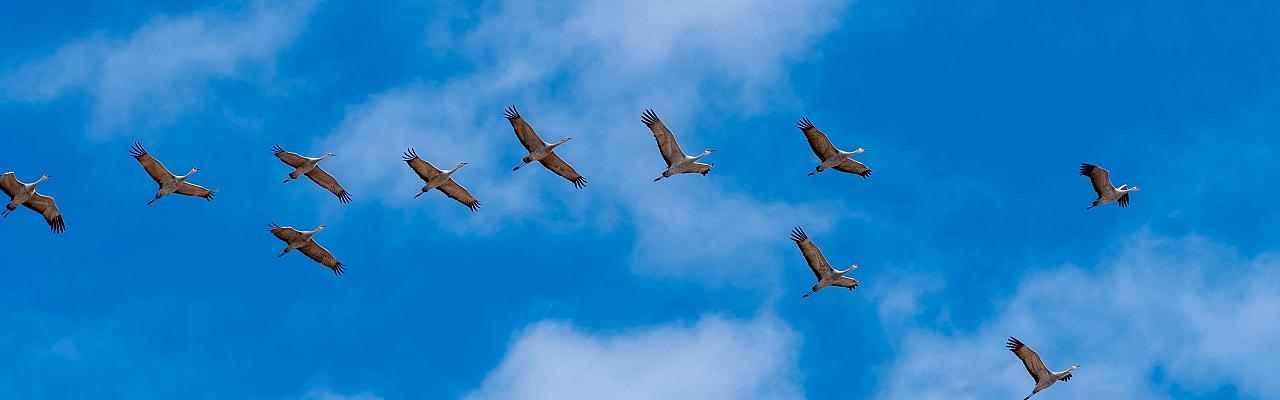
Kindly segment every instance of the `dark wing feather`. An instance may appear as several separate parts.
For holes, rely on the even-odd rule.
[[[305,245],[299,248],[298,250],[313,260],[331,269],[337,275],[342,275],[344,272],[344,264],[339,261],[326,249],[313,240],[311,240]]]
[[[1118,198],[1118,202],[1121,208],[1122,207],[1126,207],[1129,203],[1129,193],[1125,193]]]
[[[1010,337],[1007,342],[1006,347],[1020,359],[1031,376],[1037,383],[1042,379],[1049,376],[1050,373],[1041,360],[1038,354],[1029,347],[1014,337]]]
[[[179,194],[203,198],[210,201],[214,196],[214,191],[210,190],[198,185],[187,182],[185,182],[175,191]]]
[[[296,168],[301,166],[306,163],[306,159],[302,156],[296,153],[286,151],[277,145],[273,149],[273,154],[286,164]]]
[[[349,203],[351,200],[350,195],[338,182],[338,181],[318,165],[305,175],[313,181],[327,189],[338,197],[342,203]]]
[[[527,151],[531,152],[546,145],[546,144],[537,134],[534,130],[522,117],[518,112],[513,104],[507,108],[504,114],[511,124],[518,138]]]
[[[299,239],[303,235],[298,231],[291,227],[283,227],[279,226],[273,222],[268,226],[270,227],[269,231],[278,238],[287,243],[291,243]]]
[[[130,150],[130,155],[134,157],[142,166],[147,173],[155,182],[159,183],[167,181],[174,178],[174,175],[160,162],[152,156],[142,147],[140,143],[136,142]]]
[[[461,203],[469,208],[473,212],[479,209],[480,203],[468,190],[453,179],[449,179],[446,183],[437,188],[449,197]]]
[[[0,190],[2,190],[11,198],[15,197],[17,193],[20,193],[24,187],[16,178],[13,172],[6,172],[0,176]]]
[[[824,161],[829,159],[838,155],[837,150],[833,145],[825,134],[814,126],[807,118],[803,118],[797,123],[797,127],[802,130],[812,150],[819,159]]]
[[[553,152],[539,161],[543,166],[560,176],[572,182],[575,187],[580,189],[585,187],[587,180],[579,174],[576,170],[564,161],[556,154]]]
[[[800,227],[796,227],[792,232],[791,239],[796,242],[816,278],[820,280],[834,272],[825,257],[820,250]]]
[[[845,159],[839,164],[832,168],[837,170],[854,174],[859,175],[865,178],[869,177],[872,172],[867,166],[853,159]]]
[[[403,160],[407,163],[422,180],[429,181],[440,174],[441,171],[425,160],[418,156],[413,148],[409,148],[403,156]]]
[[[51,230],[55,233],[61,233],[65,232],[65,224],[53,198],[36,192],[28,201],[22,205],[41,214],[46,220]]]
[[[859,285],[860,281],[846,276],[843,276],[838,279],[832,284],[834,286],[843,287],[851,289],[851,290],[855,288]]]
[[[1115,190],[1109,178],[1109,172],[1105,169],[1092,164],[1085,163],[1081,164],[1080,175],[1089,177],[1096,194],[1100,197]]]
[[[645,111],[642,115],[642,121],[652,132],[665,162],[669,167],[676,162],[684,159],[686,155],[679,146],[673,134],[656,115],[652,109]]]

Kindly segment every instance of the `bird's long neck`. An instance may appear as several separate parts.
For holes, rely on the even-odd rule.
[[[843,276],[844,274],[856,269],[860,267],[857,265],[853,265],[848,268],[844,270],[837,270],[835,271],[838,275]]]
[[[699,155],[694,157],[694,161],[702,158],[712,153],[714,151],[707,149],[709,150],[705,150],[700,154]]]
[[[179,177],[177,177],[179,181],[184,181],[189,177],[198,172],[198,168],[192,168],[187,174]]]
[[[445,172],[445,176],[450,176],[461,168],[467,164],[463,163],[459,163],[459,164],[455,166],[455,168]]]
[[[552,150],[561,145],[565,143],[570,140],[567,138],[565,138],[556,143],[550,144],[548,147],[548,151]]]
[[[43,182],[48,179],[48,176],[41,176],[40,178],[28,185],[29,189],[32,191],[34,191],[38,185],[39,185]]]

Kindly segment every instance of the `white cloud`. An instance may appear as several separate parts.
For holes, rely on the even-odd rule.
[[[881,381],[886,384],[879,398],[946,399],[1013,398],[1028,393],[1032,383],[1019,361],[1001,346],[1008,336],[1017,336],[1039,352],[1052,369],[1062,369],[1075,362],[1083,365],[1073,380],[1050,388],[1054,399],[1139,398],[1172,398],[1171,387],[1194,393],[1209,392],[1230,384],[1244,397],[1269,398],[1280,396],[1280,386],[1262,366],[1280,357],[1275,338],[1280,337],[1280,324],[1274,316],[1280,314],[1280,259],[1267,253],[1248,260],[1238,256],[1233,249],[1196,237],[1165,239],[1143,234],[1122,241],[1122,250],[1096,268],[1063,267],[1031,275],[1020,284],[1011,299],[999,306],[997,316],[972,332],[948,333],[926,330],[911,331],[902,341],[900,354]]]
[[[728,320],[717,317],[705,317],[693,325],[673,325],[609,334],[588,333],[562,322],[542,322],[529,327],[516,337],[502,363],[486,377],[481,387],[466,398],[471,400],[492,399],[560,400],[591,399],[792,399],[803,397],[796,369],[797,337],[785,325],[767,316],[747,321]]]
[[[252,78],[254,74],[270,74],[277,54],[297,36],[313,5],[309,0],[290,2],[255,2],[241,10],[209,9],[178,17],[158,16],[123,38],[96,34],[77,39],[41,59],[28,62],[5,74],[0,83],[11,98],[31,102],[43,102],[70,95],[85,94],[92,100],[90,132],[108,134],[124,129],[162,126],[203,103],[208,83],[215,80],[232,80]]]
[[[684,176],[657,184],[650,182],[664,168],[649,132],[639,121],[640,112],[652,106],[677,133],[687,149],[713,148],[715,139],[698,133],[719,124],[715,115],[746,116],[769,106],[797,101],[789,91],[787,69],[812,53],[814,44],[834,26],[849,4],[838,0],[785,4],[755,0],[746,2],[730,1],[589,2],[565,1],[538,4],[514,1],[503,2],[458,40],[464,55],[483,67],[469,74],[437,83],[412,83],[373,97],[364,104],[350,108],[343,122],[317,146],[341,155],[330,161],[336,170],[358,171],[343,177],[354,193],[370,193],[391,207],[461,207],[409,200],[421,183],[407,169],[367,168],[372,162],[383,166],[393,155],[390,149],[414,146],[433,163],[473,162],[458,177],[485,205],[481,212],[464,220],[456,210],[431,211],[439,222],[458,232],[476,226],[495,227],[530,220],[553,227],[591,227],[605,232],[627,217],[639,231],[631,259],[641,273],[720,276],[730,268],[779,268],[778,254],[790,245],[785,239],[789,227],[799,224],[819,234],[835,222],[824,216],[832,204],[790,204],[760,200],[713,171],[711,178]],[[500,111],[514,102],[544,138],[575,137],[557,151],[591,182],[581,192],[539,167],[510,173],[523,153]],[[777,274],[761,274],[759,281],[768,281]]]

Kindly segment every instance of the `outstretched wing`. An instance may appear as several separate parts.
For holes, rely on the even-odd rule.
[[[174,175],[160,162],[152,156],[142,147],[140,143],[136,142],[130,150],[130,155],[134,157],[142,166],[149,176],[158,183],[164,182],[174,178]]]
[[[1092,164],[1085,163],[1081,164],[1080,175],[1085,176],[1089,178],[1096,193],[1100,198],[1106,194],[1115,190],[1109,178],[1109,172],[1105,169]]]
[[[453,179],[450,179],[438,188],[449,197],[461,203],[469,208],[473,212],[479,209],[480,203],[468,190]]]
[[[705,163],[696,162],[693,163],[690,171],[693,173],[706,174],[711,170],[712,166]]]
[[[214,196],[214,191],[205,188],[199,185],[193,184],[185,181],[175,192],[179,194],[203,198],[210,201]]]
[[[513,104],[506,109],[504,114],[511,124],[518,138],[527,151],[531,152],[546,145],[544,141],[540,138],[534,130],[522,117],[518,112]]]
[[[307,160],[299,154],[283,150],[280,146],[276,145],[273,149],[273,154],[279,158],[283,162],[295,168],[302,166]]]
[[[337,275],[342,275],[344,272],[344,264],[339,261],[333,256],[331,252],[326,249],[315,241],[311,240],[305,245],[299,248],[298,250],[313,260],[331,269]]]
[[[824,161],[832,158],[838,156],[838,151],[830,141],[828,137],[811,123],[808,118],[801,118],[797,124],[797,127],[802,130],[812,150],[819,159]]]
[[[282,227],[272,222],[269,226],[269,231],[278,238],[287,243],[291,243],[299,239],[303,235],[298,231],[291,227]]]
[[[820,280],[834,272],[832,268],[825,257],[820,250],[800,227],[796,227],[792,232],[791,239],[796,242],[816,278]]]
[[[1014,337],[1010,337],[1007,342],[1006,347],[1020,359],[1031,376],[1037,383],[1051,374],[1041,360],[1038,354],[1029,347]]]
[[[43,216],[50,227],[51,231],[55,233],[61,233],[65,232],[65,224],[53,198],[36,192],[28,201],[22,205],[39,213]]]
[[[422,180],[429,181],[441,173],[439,169],[435,167],[427,161],[418,156],[413,148],[409,148],[403,156],[403,160],[407,163]]]
[[[838,279],[832,284],[834,286],[843,287],[851,289],[851,290],[855,288],[859,285],[860,281],[846,276],[843,276]]]
[[[348,203],[351,201],[350,194],[340,185],[336,179],[322,168],[318,165],[305,175],[313,181],[327,189],[338,197],[342,203]]]
[[[556,154],[553,152],[539,161],[543,166],[560,176],[572,182],[575,187],[580,189],[586,186],[587,180],[583,177],[572,167],[564,161]]]
[[[870,168],[858,161],[851,159],[845,159],[839,164],[832,168],[841,171],[851,173],[867,178],[872,172]]]
[[[3,190],[10,198],[14,197],[23,190],[24,186],[16,178],[13,172],[6,172],[0,176],[0,190]]]
[[[642,122],[651,129],[661,153],[668,167],[677,162],[684,159],[686,155],[679,146],[673,134],[656,115],[653,110],[649,109],[642,114]]]

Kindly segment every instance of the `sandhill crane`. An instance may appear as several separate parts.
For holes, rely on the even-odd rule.
[[[699,173],[705,176],[715,165],[697,162],[702,158],[712,153],[716,149],[708,149],[696,156],[689,156],[681,150],[673,134],[656,115],[653,110],[649,109],[642,114],[642,121],[652,132],[656,140],[659,149],[667,165],[667,169],[658,177],[654,179],[655,182],[674,175],[684,173]]]
[[[560,176],[572,182],[575,187],[580,189],[586,186],[587,180],[580,175],[576,170],[554,153],[554,149],[572,139],[571,137],[565,137],[556,143],[548,143],[543,141],[512,105],[507,108],[504,114],[512,125],[516,135],[529,154],[522,159],[522,163],[514,168],[513,171],[518,170],[525,165],[535,160],[540,162],[545,167]]]
[[[1022,400],[1028,399],[1037,393],[1051,386],[1058,381],[1068,381],[1072,378],[1073,371],[1079,368],[1079,365],[1073,365],[1065,371],[1055,372],[1048,370],[1041,360],[1038,354],[1029,347],[1014,337],[1010,337],[1005,346],[1020,359],[1029,373],[1035,381],[1035,385],[1031,393]]]
[[[473,212],[478,210],[480,203],[468,190],[453,179],[453,174],[468,163],[460,162],[455,168],[448,170],[440,170],[425,160],[418,156],[413,148],[409,148],[403,156],[404,160],[426,184],[414,198],[434,189],[438,189],[446,195],[468,207]]]
[[[43,174],[37,181],[30,183],[23,183],[17,180],[13,172],[7,172],[0,176],[0,187],[11,199],[6,208],[0,216],[6,217],[20,205],[42,214],[49,226],[52,232],[57,233],[65,232],[65,224],[53,198],[36,192],[36,187],[50,177]]]
[[[296,249],[315,261],[331,269],[337,275],[344,274],[344,264],[339,261],[325,248],[312,239],[315,234],[326,229],[326,225],[322,225],[311,231],[300,231],[291,227],[282,227],[274,223],[269,224],[271,234],[286,242],[287,246],[277,257],[282,257],[287,253]]]
[[[1140,188],[1136,186],[1130,187],[1126,184],[1117,187],[1113,187],[1107,170],[1092,164],[1085,163],[1081,164],[1080,175],[1085,176],[1089,178],[1098,197],[1088,209],[1111,202],[1117,202],[1122,207],[1126,207],[1129,203],[1129,193],[1140,191]]]
[[[814,126],[807,118],[801,118],[796,126],[803,131],[812,150],[821,162],[808,176],[811,176],[830,168],[840,171],[855,174],[867,178],[873,172],[865,165],[849,157],[853,155],[862,153],[866,151],[862,147],[850,152],[840,150],[833,145],[825,134]]]
[[[130,151],[130,155],[137,159],[147,173],[159,186],[154,198],[147,203],[149,205],[167,195],[172,193],[203,198],[211,201],[215,192],[185,180],[200,170],[194,167],[185,175],[177,176],[172,173],[142,147],[140,143],[135,142]]]
[[[845,287],[851,291],[859,285],[860,281],[844,275],[860,267],[855,264],[844,270],[834,270],[820,250],[800,227],[795,227],[790,237],[797,244],[818,281],[809,292],[802,296],[802,299],[824,288],[831,286]]]
[[[286,164],[295,168],[283,182],[286,183],[305,175],[313,181],[336,195],[343,204],[351,201],[349,193],[341,186],[335,178],[318,165],[320,161],[335,156],[331,152],[317,158],[305,157],[296,153],[285,151],[278,145],[273,148],[273,154]]]

